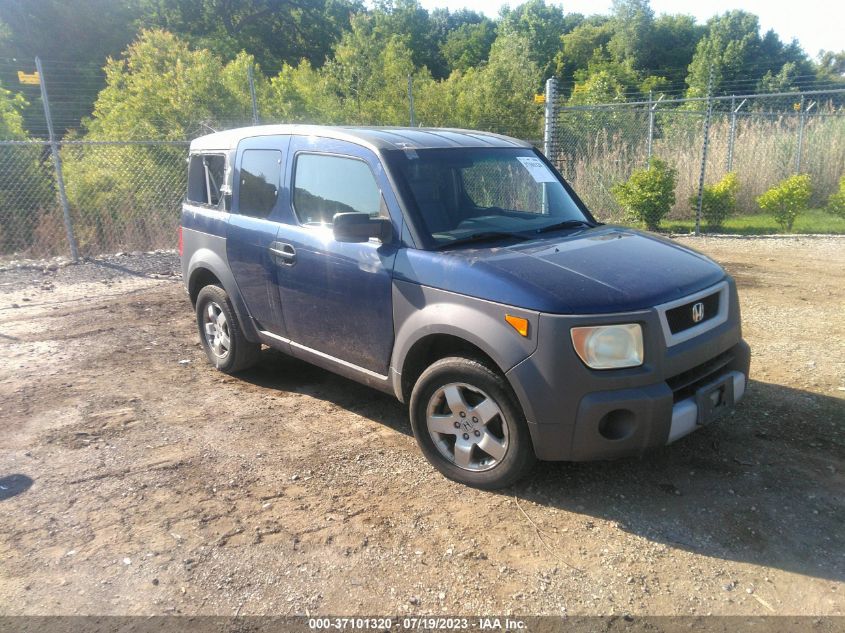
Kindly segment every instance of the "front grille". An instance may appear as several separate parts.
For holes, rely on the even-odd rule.
[[[713,318],[719,313],[719,309],[720,291],[707,296],[676,307],[666,311],[666,319],[671,333],[676,334]],[[694,311],[694,306],[699,303],[703,304],[703,317],[698,321],[694,321],[693,315]]]
[[[725,352],[697,366],[670,378],[666,381],[673,392],[673,399],[676,403],[694,395],[697,389],[711,380],[733,361],[735,356],[730,352]]]

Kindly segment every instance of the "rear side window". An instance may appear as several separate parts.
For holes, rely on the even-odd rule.
[[[269,216],[276,204],[281,171],[281,152],[276,150],[245,150],[242,156],[240,170],[240,183],[238,209],[240,214],[253,217],[264,218]]]
[[[221,155],[206,155],[198,154],[190,157],[187,200],[192,203],[217,207],[221,198],[221,188],[224,184],[225,170],[225,157]]]
[[[368,214],[376,218],[380,212],[381,194],[372,171],[367,163],[358,159],[331,155],[309,154],[301,154],[297,156],[294,180],[293,201],[296,216],[302,225],[314,225],[331,224],[336,213],[359,212]]]

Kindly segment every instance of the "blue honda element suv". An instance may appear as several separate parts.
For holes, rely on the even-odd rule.
[[[544,156],[524,142],[494,134],[452,129],[353,128],[282,125],[231,130],[198,138],[191,144],[187,194],[182,213],[180,244],[183,274],[206,355],[219,370],[232,374],[255,364],[263,344],[393,395],[408,406],[413,433],[425,457],[447,477],[482,489],[506,486],[524,474],[536,460],[608,460],[672,442],[715,419],[741,399],[747,385],[750,351],[742,336],[735,282],[711,259],[656,235],[599,223]]]

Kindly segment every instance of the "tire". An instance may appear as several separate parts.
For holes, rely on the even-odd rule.
[[[256,364],[260,357],[261,344],[246,340],[228,295],[222,287],[215,285],[207,285],[202,288],[198,294],[196,302],[196,310],[197,324],[202,345],[209,360],[218,370],[230,374],[244,370]]]
[[[497,489],[511,485],[527,473],[536,461],[524,415],[506,379],[497,371],[481,361],[462,357],[449,357],[437,361],[422,373],[413,388],[409,405],[411,426],[418,445],[429,462],[448,478],[469,486],[485,489]]]

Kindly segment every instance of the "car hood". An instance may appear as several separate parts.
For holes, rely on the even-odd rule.
[[[538,239],[506,245],[469,245],[441,251],[401,249],[395,264],[395,278],[483,299],[542,312],[565,314],[613,313],[649,308],[702,290],[724,279],[724,270],[707,257],[665,238],[652,234],[620,227],[603,226],[562,235],[544,235]]]

